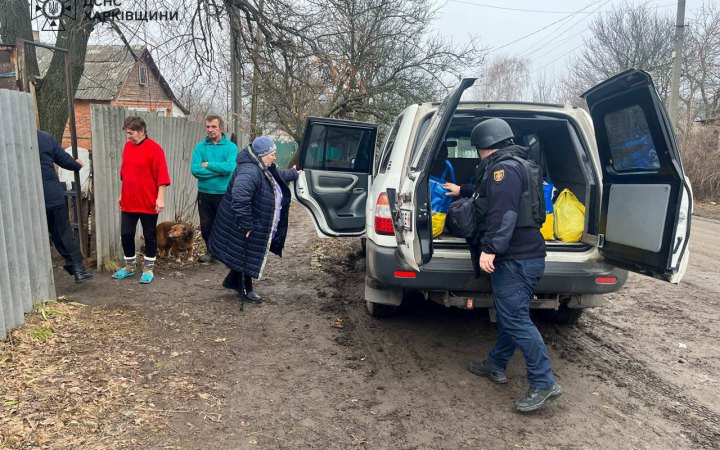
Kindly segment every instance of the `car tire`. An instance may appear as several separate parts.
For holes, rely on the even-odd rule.
[[[371,317],[377,318],[381,318],[388,317],[394,315],[398,307],[394,305],[388,305],[382,304],[366,301],[366,310]]]
[[[569,307],[563,303],[557,310],[547,309],[536,310],[538,316],[542,321],[562,325],[573,325],[579,320],[583,313],[584,309],[580,308],[567,308]]]

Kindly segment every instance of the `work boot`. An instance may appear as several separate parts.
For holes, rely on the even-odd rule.
[[[93,278],[94,274],[86,269],[83,264],[74,264],[73,266],[75,281],[77,283],[82,283]]]
[[[211,253],[209,252],[208,252],[198,257],[198,261],[204,263],[210,263],[214,261],[214,259]]]
[[[487,360],[482,361],[473,361],[469,362],[467,367],[469,371],[476,375],[486,377],[492,381],[498,384],[505,384],[508,380],[505,372],[493,369],[487,362]]]
[[[516,409],[521,412],[529,412],[537,410],[544,406],[546,402],[561,395],[562,391],[560,385],[556,384],[549,388],[542,389],[536,388],[531,388],[528,390],[523,398],[516,402]]]
[[[257,294],[253,291],[248,291],[244,296],[244,300],[247,302],[255,304],[261,304],[262,302],[262,297]]]

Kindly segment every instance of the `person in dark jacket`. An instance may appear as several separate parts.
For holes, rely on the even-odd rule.
[[[210,237],[210,250],[214,258],[226,265],[231,270],[223,282],[223,287],[236,290],[242,293],[244,287],[246,301],[257,304],[262,303],[262,297],[253,291],[252,278],[261,278],[269,251],[281,256],[286,238],[291,197],[287,183],[297,179],[299,172],[294,169],[278,169],[274,163],[276,156],[276,148],[274,142],[265,135],[255,139],[250,147],[241,150],[237,158],[237,166],[217,213]]]
[[[547,350],[541,335],[528,314],[534,287],[544,273],[546,250],[540,228],[543,222],[544,211],[533,211],[540,206],[533,199],[543,197],[542,184],[539,172],[533,178],[530,164],[527,160],[527,149],[513,144],[513,131],[503,119],[493,118],[479,123],[471,132],[471,144],[478,150],[481,160],[476,172],[476,184],[460,186],[448,183],[443,186],[450,191],[447,195],[462,196],[477,194],[479,236],[475,240],[481,248],[478,263],[481,270],[490,274],[499,332],[498,341],[485,360],[469,362],[468,369],[474,374],[486,377],[498,384],[507,383],[506,368],[516,349],[520,349],[525,359],[530,387],[525,396],[515,403],[518,411],[527,412],[539,409],[549,400],[562,395],[561,387],[555,383]]]
[[[65,185],[59,181],[58,175],[55,169],[55,164],[66,170],[79,171],[83,165],[81,160],[75,160],[67,153],[61,147],[51,134],[38,129],[37,133],[47,221],[53,244],[65,261],[63,268],[70,274],[74,276],[76,283],[82,283],[93,278],[93,274],[86,269],[83,263],[83,257],[78,243],[75,239],[69,221],[69,215],[65,195]]]

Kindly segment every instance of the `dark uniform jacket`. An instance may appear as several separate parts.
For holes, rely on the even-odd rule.
[[[65,170],[79,171],[82,166],[63,150],[55,139],[49,133],[39,130],[37,131],[41,170],[46,209],[54,209],[65,205],[65,185],[59,181],[59,178],[54,166],[56,164]]]
[[[471,253],[474,266],[479,274],[478,258],[480,252],[496,255],[495,261],[515,259],[530,259],[546,256],[545,243],[538,226],[517,226],[521,195],[531,188],[524,166],[514,159],[507,159],[497,162],[504,153],[512,152],[526,159],[527,151],[524,147],[514,146],[510,148],[502,149],[482,161],[477,167],[475,173],[475,185],[462,185],[460,196],[469,197],[476,191],[480,199],[486,198],[486,211],[481,212],[486,216],[479,235],[470,240]]]
[[[255,278],[260,278],[269,251],[281,256],[286,238],[291,197],[287,182],[297,179],[299,173],[293,169],[278,169],[274,164],[266,169],[255,155],[245,147],[237,156],[237,167],[219,207],[213,226],[209,244],[212,255],[231,269],[251,276]],[[280,211],[276,211],[276,190],[272,182],[271,177],[278,183],[282,192],[282,201]],[[276,214],[280,214],[276,232],[273,237],[273,222]],[[251,231],[250,238],[245,237],[247,231]]]

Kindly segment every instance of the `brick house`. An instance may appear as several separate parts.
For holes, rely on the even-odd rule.
[[[157,113],[159,116],[184,117],[190,112],[181,105],[157,67],[149,51],[144,46],[131,46],[132,52],[125,45],[90,45],[87,49],[84,72],[75,97],[75,111],[78,146],[92,150],[91,133],[90,104],[103,104],[117,106],[125,106],[132,110]],[[38,48],[38,61],[41,73],[45,73],[50,63],[52,55],[50,51]],[[65,128],[62,145],[65,147],[70,146],[69,126]]]

